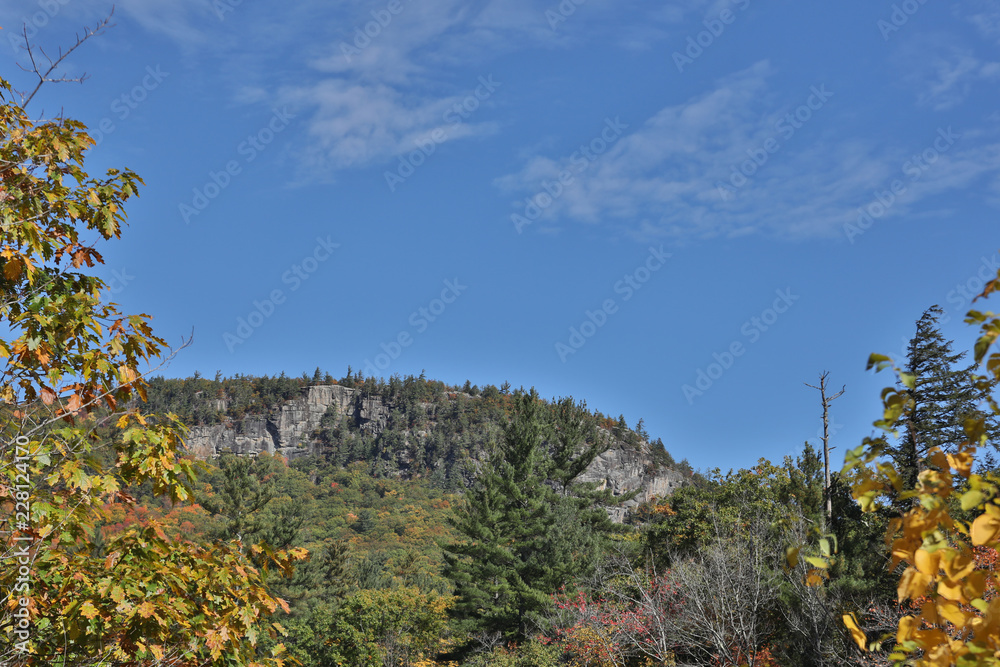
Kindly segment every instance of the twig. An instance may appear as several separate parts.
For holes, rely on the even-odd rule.
[[[21,69],[27,72],[33,72],[39,79],[34,89],[27,95],[22,94],[21,108],[26,107],[31,101],[43,84],[47,82],[77,82],[81,83],[87,79],[88,75],[84,73],[78,77],[71,77],[63,76],[55,79],[50,76],[67,57],[91,37],[101,34],[108,28],[115,25],[110,23],[114,13],[114,5],[108,15],[92,29],[84,28],[84,36],[76,35],[76,43],[65,51],[60,47],[58,57],[54,60],[47,55],[40,47],[36,47],[31,44],[27,33],[27,26],[23,26],[23,32],[25,44],[24,48],[27,52],[31,63],[31,68],[18,64]],[[50,63],[43,73],[34,53],[35,48]]]

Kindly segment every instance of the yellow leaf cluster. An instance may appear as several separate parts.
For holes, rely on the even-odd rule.
[[[913,499],[912,507],[900,518],[890,522],[887,537],[892,556],[892,566],[906,565],[897,585],[898,599],[915,601],[919,610],[900,619],[891,658],[897,664],[933,667],[984,665],[1000,665],[1000,578],[996,558],[984,565],[976,562],[976,549],[1000,547],[1000,488],[972,473],[978,448],[986,443],[982,420],[970,419],[966,424],[967,441],[954,454],[932,449],[928,456],[929,469],[920,473],[916,490],[900,494]],[[852,493],[866,511],[873,510],[880,495],[902,491],[897,474],[891,464],[875,463],[882,451],[879,440],[867,438],[863,446],[847,454],[848,469],[858,471]],[[987,376],[977,376],[977,381],[1000,382],[1000,352],[989,352],[1000,331],[1000,319],[994,313],[969,312],[966,322],[983,326],[974,350],[977,364],[985,363]],[[890,433],[912,408],[903,392],[890,388],[883,391],[884,416],[875,424]],[[955,518],[952,497],[958,480],[968,488],[960,497],[961,509],[976,516],[969,524]],[[843,621],[857,645],[866,650],[868,639],[853,615],[844,615]],[[868,367],[888,368],[887,358],[873,355]],[[1000,271],[997,280],[991,281],[979,298],[984,298],[1000,284]],[[995,402],[990,408],[1000,414]]]
[[[95,144],[81,123],[67,118],[38,122],[15,102],[10,84],[0,77],[0,323],[0,356],[6,369],[0,387],[0,489],[30,486],[18,510],[8,492],[0,498],[4,528],[0,533],[0,588],[8,595],[19,585],[15,554],[30,574],[30,590],[22,590],[32,631],[16,663],[21,666],[169,664],[178,667],[213,664],[224,654],[227,666],[282,665],[278,649],[261,661],[255,638],[263,616],[288,604],[267,594],[257,561],[287,570],[304,556],[303,551],[267,553],[254,562],[232,544],[170,541],[155,523],[137,524],[111,536],[100,531],[112,503],[136,507],[126,490],[148,485],[154,494],[178,502],[189,497],[196,464],[182,457],[184,427],[172,416],[151,417],[141,414],[133,399],[145,397],[145,380],[137,371],[159,356],[166,343],[153,335],[148,315],[126,315],[106,299],[106,283],[87,269],[104,262],[93,243],[118,237],[126,221],[124,202],[136,195],[141,179],[129,170],[112,170],[94,179],[84,169],[84,151]],[[9,649],[17,638],[7,615],[0,634]],[[10,531],[17,511],[21,528]]]

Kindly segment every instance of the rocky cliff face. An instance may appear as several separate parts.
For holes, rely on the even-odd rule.
[[[247,418],[230,425],[192,426],[187,442],[188,448],[199,458],[213,458],[223,451],[230,451],[241,454],[254,454],[264,451],[273,453],[279,449],[276,430],[273,423],[268,420],[260,418]]]
[[[338,420],[345,417],[357,427],[378,437],[384,430],[391,410],[380,398],[366,395],[353,388],[336,385],[322,385],[305,388],[300,396],[286,402],[266,417],[248,417],[223,424],[193,427],[187,440],[187,447],[199,458],[214,458],[224,451],[251,456],[263,452],[282,455],[289,458],[315,453],[316,443],[314,433],[328,412]],[[629,510],[641,503],[657,496],[668,496],[689,481],[681,472],[656,466],[648,444],[642,441],[637,449],[615,440],[607,451],[595,459],[578,480],[585,482],[596,482],[599,489],[610,489],[617,497],[638,490],[636,497],[609,511],[614,521],[622,521]],[[419,440],[427,435],[423,430],[406,434]]]
[[[226,424],[193,427],[187,440],[187,447],[199,458],[212,458],[227,450],[240,455],[255,455],[261,452],[277,453],[290,458],[313,452],[313,432],[318,428],[323,417],[331,407],[337,417],[345,416],[356,420],[360,427],[378,435],[384,428],[389,411],[379,397],[364,397],[354,389],[337,385],[323,385],[306,388],[301,396],[287,402],[267,417],[249,417]]]
[[[623,521],[628,511],[642,503],[656,497],[668,496],[687,483],[688,478],[680,472],[663,468],[656,471],[648,443],[643,442],[639,450],[622,447],[622,443],[617,443],[595,459],[578,479],[581,482],[596,482],[599,490],[610,489],[613,495],[620,496],[639,490],[638,494],[618,507],[609,508],[610,517],[617,522]]]

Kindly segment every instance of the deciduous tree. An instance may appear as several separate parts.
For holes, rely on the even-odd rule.
[[[894,637],[868,637],[852,615],[843,619],[862,649],[892,639],[896,645],[890,657],[895,663],[922,666],[945,666],[1000,665],[1000,596],[996,596],[1000,577],[994,558],[976,558],[980,550],[994,551],[1000,544],[1000,489],[995,478],[985,478],[972,472],[979,450],[989,443],[989,420],[1000,413],[996,400],[985,393],[986,413],[962,415],[963,438],[956,442],[953,429],[929,430],[928,447],[922,457],[927,464],[918,472],[914,488],[908,488],[907,469],[882,457],[891,452],[886,436],[866,439],[862,446],[849,453],[848,466],[858,472],[853,492],[865,510],[874,511],[888,496],[914,501],[900,518],[891,521],[886,539],[891,543],[892,566],[903,565],[897,591],[899,602],[914,601],[910,609],[899,618]],[[889,358],[873,354],[868,366],[880,369],[894,367],[901,387],[889,387],[882,391],[883,416],[874,424],[893,436],[899,428],[911,429],[920,419],[919,404],[914,397],[919,388],[917,375],[892,366]],[[966,322],[982,327],[974,349],[974,362],[986,371],[972,379],[977,390],[987,393],[1000,378],[1000,352],[990,350],[1000,337],[1000,318],[992,312],[969,311]],[[1000,272],[979,297],[984,298],[1000,290]],[[932,423],[950,423],[961,415],[955,414],[933,419]],[[969,519],[960,518],[955,496]],[[959,489],[959,480],[967,483]]]
[[[133,503],[132,489],[145,484],[157,495],[178,503],[190,498],[195,466],[181,457],[183,427],[174,417],[144,415],[135,399],[146,397],[145,370],[165,350],[165,342],[152,333],[148,315],[126,315],[107,299],[105,283],[90,270],[103,262],[96,244],[119,238],[125,223],[125,203],[137,194],[140,178],[126,168],[93,179],[84,168],[85,153],[95,143],[81,123],[69,119],[33,120],[18,102],[9,82],[0,79],[0,388],[0,504],[3,520],[0,547],[5,565],[0,572],[0,662],[6,665],[88,665],[92,664],[241,665],[282,662],[278,659],[256,659],[257,623],[284,604],[264,590],[260,570],[230,544],[208,546],[185,540],[170,540],[155,522],[139,523],[111,536],[95,550],[94,536],[108,503]],[[267,555],[266,565],[288,568],[301,552]]]

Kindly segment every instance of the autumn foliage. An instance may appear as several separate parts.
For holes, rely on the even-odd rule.
[[[854,496],[867,512],[877,509],[880,497],[891,496],[912,500],[910,507],[901,517],[891,520],[887,536],[894,566],[903,565],[897,592],[899,601],[912,601],[910,609],[899,618],[891,660],[921,666],[1000,665],[1000,597],[995,595],[1000,576],[996,566],[996,548],[1000,542],[1000,480],[973,472],[978,450],[986,444],[985,414],[968,418],[965,423],[966,440],[953,451],[931,448],[914,490],[904,490],[898,470],[880,458],[885,450],[885,438],[871,438],[848,455],[848,465],[860,473],[854,486]],[[1000,380],[1000,352],[991,350],[1000,335],[1000,317],[990,312],[970,311],[965,322],[982,327],[974,349],[975,363],[986,371],[975,380],[987,389]],[[914,378],[896,369],[902,388],[886,388],[882,393],[884,416],[875,424],[889,433],[904,423],[913,407],[906,390],[913,387]],[[853,615],[843,617],[859,646],[866,649],[883,638],[868,638]],[[869,364],[881,370],[892,366],[890,359],[874,354]],[[985,298],[1000,288],[1000,272],[997,278],[988,283],[979,298]],[[1000,413],[997,403],[991,398],[984,410]]]
[[[285,571],[307,554],[299,548],[282,554],[253,546],[254,562],[239,545],[168,537],[157,519],[123,522],[117,531],[104,531],[116,507],[133,508],[139,486],[170,503],[190,501],[196,464],[181,457],[183,427],[174,417],[143,414],[138,400],[146,397],[144,374],[165,348],[165,342],[153,335],[146,315],[126,315],[105,298],[106,283],[88,271],[104,262],[95,244],[119,238],[125,223],[125,205],[142,182],[132,171],[111,170],[102,178],[91,178],[84,169],[85,152],[95,144],[81,123],[65,119],[34,121],[16,101],[9,83],[0,79],[0,319],[4,336],[0,340],[0,499],[3,522],[0,544],[5,566],[0,572],[0,661],[5,665],[281,665],[280,644],[272,656],[257,656],[258,633],[281,635],[281,625],[266,618],[286,606],[265,588],[265,567]]]

